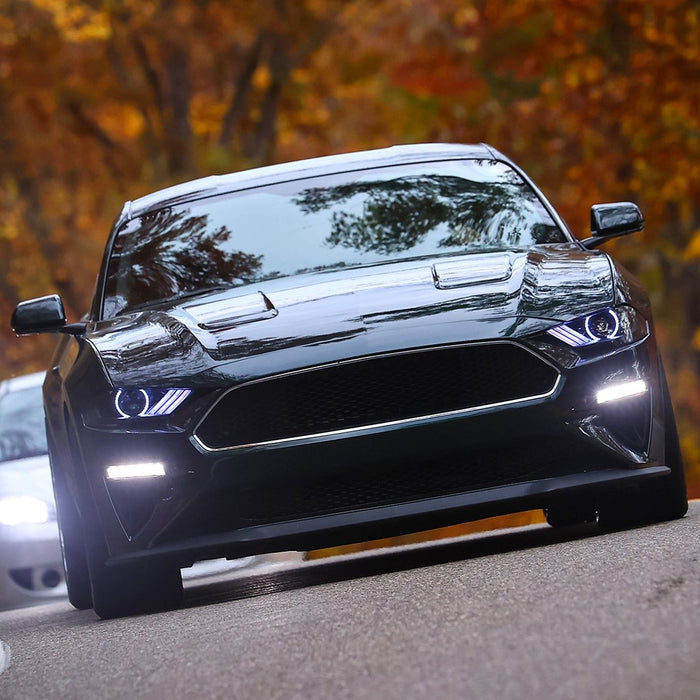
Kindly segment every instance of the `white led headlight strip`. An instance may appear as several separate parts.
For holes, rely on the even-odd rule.
[[[121,417],[125,418],[142,417],[155,417],[168,415],[175,411],[185,400],[192,393],[190,389],[168,389],[159,401],[151,406],[151,399],[146,389],[138,389],[144,398],[144,407],[137,415],[130,415],[124,412],[120,407],[120,398],[125,390],[119,389],[115,397],[114,404],[115,408]]]
[[[168,415],[176,410],[191,393],[191,389],[169,389],[161,399],[157,403],[150,407],[140,415],[147,416],[157,416]]]

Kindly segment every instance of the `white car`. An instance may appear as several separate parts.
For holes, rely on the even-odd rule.
[[[0,609],[15,608],[64,597],[66,589],[46,441],[42,397],[43,372],[0,381]]]

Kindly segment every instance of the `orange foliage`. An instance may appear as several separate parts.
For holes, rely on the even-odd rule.
[[[700,443],[695,428],[700,422],[700,102],[700,6],[692,0],[633,0],[599,3],[582,0],[281,0],[263,3],[232,0],[15,0],[0,6],[0,313],[6,320],[18,299],[59,291],[74,318],[86,310],[105,237],[122,201],[183,179],[275,161],[415,141],[487,141],[519,161],[546,190],[578,236],[585,236],[591,203],[621,199],[638,201],[648,217],[644,235],[615,244],[615,250],[651,290],[692,482],[700,485]],[[17,345],[6,324],[0,334],[0,377],[46,364],[49,341]]]

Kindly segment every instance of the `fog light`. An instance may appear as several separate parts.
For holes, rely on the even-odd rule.
[[[165,476],[164,464],[157,462],[152,463],[143,463],[123,464],[108,466],[106,470],[107,478],[115,480],[122,479],[133,479]]]
[[[642,394],[647,391],[647,385],[642,379],[613,385],[597,391],[597,403],[601,404]]]

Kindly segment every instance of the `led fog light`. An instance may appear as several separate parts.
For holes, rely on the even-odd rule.
[[[165,476],[164,464],[157,462],[151,463],[143,463],[123,464],[108,466],[106,470],[107,478],[114,480],[125,479],[136,479],[140,478]]]
[[[647,391],[647,386],[644,380],[636,380],[608,386],[602,389],[597,392],[597,403],[602,404],[642,394]]]

